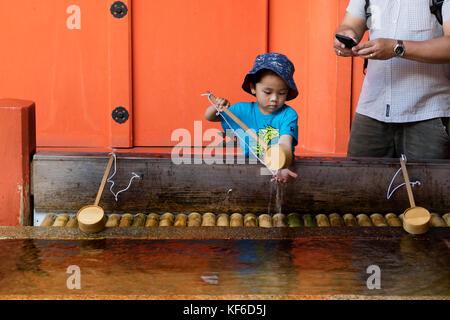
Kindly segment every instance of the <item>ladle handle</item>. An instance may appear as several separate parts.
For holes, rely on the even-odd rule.
[[[411,207],[415,207],[415,203],[411,186],[408,173],[403,158],[400,158],[401,165],[403,174],[405,181],[406,186],[409,199]]]
[[[245,131],[255,140],[265,149],[267,149],[268,145],[263,141],[255,134],[253,130],[252,130],[243,122],[235,115],[228,109],[225,109],[224,112],[231,118]],[[216,99],[214,95],[208,91],[207,93],[209,97],[213,103],[216,103]]]
[[[106,181],[112,165],[114,157],[111,155],[101,183],[94,205],[97,206],[98,206],[103,190],[106,183]]]

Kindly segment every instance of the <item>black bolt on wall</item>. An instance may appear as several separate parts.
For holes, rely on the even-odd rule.
[[[129,116],[129,114],[127,110],[123,107],[119,106],[120,107],[115,108],[112,113],[112,117],[114,120],[115,121],[120,124],[124,123],[128,120]]]
[[[126,5],[122,2],[121,1],[117,1],[113,3],[110,10],[112,15],[116,18],[120,18],[119,19],[127,15],[128,11],[128,9]]]

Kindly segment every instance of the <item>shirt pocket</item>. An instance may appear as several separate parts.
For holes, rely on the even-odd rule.
[[[407,16],[405,28],[414,31],[422,31],[434,29],[433,28],[435,24],[434,21],[435,17],[431,13],[428,0],[407,0],[409,5],[406,5],[407,10],[406,11]]]

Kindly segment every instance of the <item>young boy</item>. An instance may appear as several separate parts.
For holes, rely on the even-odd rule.
[[[216,98],[217,106],[220,112],[228,108],[263,140],[267,145],[284,144],[291,148],[294,157],[294,148],[298,143],[298,116],[295,110],[284,103],[298,97],[298,92],[293,76],[295,69],[291,61],[284,55],[277,53],[267,53],[257,57],[253,68],[246,76],[242,86],[243,90],[255,96],[258,102],[241,102],[230,106],[229,101],[223,98]],[[264,151],[255,140],[251,138],[229,117],[225,113],[221,114],[228,120],[226,121],[220,116],[214,106],[210,106],[205,113],[205,119],[215,122],[221,121],[223,130],[232,129],[240,133],[240,137],[245,137],[247,144],[240,142],[245,157],[249,157],[250,153],[249,146],[258,157],[262,159]],[[273,176],[280,182],[284,183],[288,181],[289,176],[296,178],[297,174],[288,169],[281,169]]]

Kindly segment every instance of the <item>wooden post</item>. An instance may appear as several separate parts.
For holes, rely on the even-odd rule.
[[[133,146],[133,137],[132,133],[133,127],[133,112],[132,89],[132,53],[131,30],[132,0],[121,0],[127,7],[126,14],[115,16],[108,12],[109,17],[108,21],[109,33],[109,55],[110,59],[109,63],[110,69],[110,114],[109,114],[111,126],[110,139],[110,143],[112,147],[129,148]],[[113,110],[120,111],[116,108],[123,108],[121,112],[122,115],[124,109],[128,114],[128,119],[123,122],[116,122],[112,117]],[[117,1],[113,0],[108,0],[108,7],[110,7]]]
[[[36,142],[35,127],[35,102],[10,99],[0,99],[0,172],[1,176],[0,183],[0,226],[22,226],[31,225],[32,219],[32,204],[30,198],[31,174],[30,170],[31,164],[31,158],[35,151]]]

